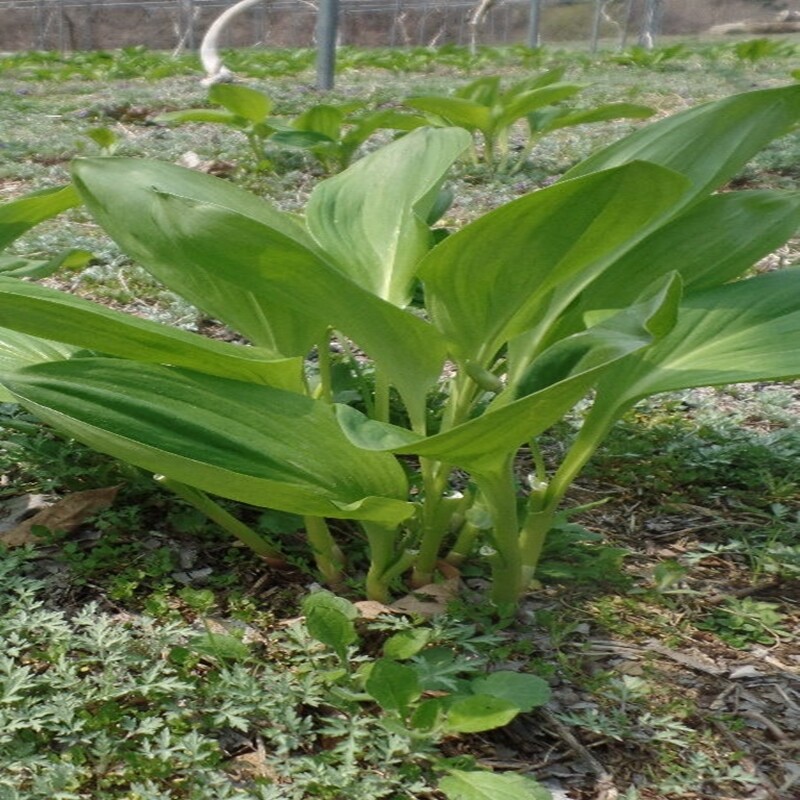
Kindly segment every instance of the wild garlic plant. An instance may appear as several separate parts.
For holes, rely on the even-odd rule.
[[[550,186],[517,199],[452,232],[442,229],[443,184],[450,167],[471,144],[471,135],[459,128],[420,128],[315,186],[303,217],[287,213],[226,182],[160,162],[122,158],[81,159],[74,162],[72,187],[0,208],[0,231],[20,232],[51,213],[80,201],[123,250],[175,292],[249,339],[251,347],[223,343],[123,314],[47,287],[11,278],[0,279],[3,400],[14,400],[69,436],[164,477],[166,484],[208,510],[216,505],[205,493],[303,515],[317,563],[329,581],[337,581],[345,561],[324,520],[347,519],[360,527],[371,551],[366,593],[386,601],[392,582],[409,571],[416,586],[430,582],[441,558],[458,561],[477,552],[492,565],[494,604],[512,607],[527,589],[565,492],[617,419],[644,396],[696,386],[792,378],[800,374],[800,273],[795,269],[752,275],[753,264],[792,237],[800,222],[800,192],[719,190],[754,154],[800,121],[800,84],[737,95],[662,119],[591,156]],[[375,377],[357,407],[336,401],[331,341],[360,348]],[[538,438],[586,398],[591,401],[580,431],[552,471],[539,453]],[[514,464],[522,447],[529,447],[535,466],[524,487],[517,486]],[[266,557],[279,556],[280,542],[267,544],[252,532],[245,540]],[[456,492],[454,469],[471,477],[466,491]],[[317,352],[317,370],[312,376],[306,358]]]

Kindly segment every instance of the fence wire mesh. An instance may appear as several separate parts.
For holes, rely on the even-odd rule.
[[[226,0],[0,0],[0,50],[90,50],[142,45],[155,49],[178,51],[197,47],[206,29],[217,16],[234,3]],[[362,46],[429,46],[471,43],[474,34],[480,44],[525,43],[532,0],[493,0],[479,27],[469,25],[478,4],[478,0],[341,0],[339,43]],[[225,32],[220,43],[224,47],[313,47],[316,12],[315,0],[266,0],[243,14]],[[665,33],[700,33],[712,26],[749,18],[768,18],[771,12],[764,4],[747,0],[663,0],[663,29]],[[542,41],[546,44],[549,37],[578,39],[588,36],[586,6],[594,6],[595,0],[543,0]],[[612,36],[624,13],[633,21],[644,0],[609,0],[601,2],[607,34]]]

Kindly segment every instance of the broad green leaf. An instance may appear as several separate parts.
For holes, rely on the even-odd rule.
[[[222,109],[196,108],[162,113],[155,118],[155,122],[163,124],[181,124],[189,122],[210,123],[216,123],[230,125],[234,127],[241,127],[247,122],[243,118],[229,111]]]
[[[300,359],[274,359],[269,352],[258,348],[229,344],[123,313],[69,294],[31,283],[0,277],[0,315],[6,326],[27,334],[63,342],[78,347],[97,350],[106,354],[138,361],[187,367],[214,375],[259,383],[296,391],[302,391],[302,363]]]
[[[547,71],[538,75],[520,81],[512,85],[501,97],[501,102],[505,103],[509,101],[519,94],[535,89],[543,88],[562,81],[566,71],[566,67],[561,66]]]
[[[302,149],[309,149],[318,145],[332,142],[333,140],[324,134],[315,131],[295,130],[290,131],[279,131],[270,136],[270,142],[284,146]]]
[[[537,191],[495,210],[448,237],[428,255],[419,268],[432,318],[447,338],[454,356],[461,361],[474,360],[480,363],[493,356],[505,342],[535,325],[553,290],[578,276],[581,284],[603,269],[611,260],[644,236],[650,224],[664,216],[685,191],[685,179],[657,166],[639,162]]]
[[[356,613],[355,608],[347,601],[328,592],[321,591],[313,593],[305,598],[302,605],[306,628],[311,636],[318,641],[332,648],[343,662],[347,660],[347,647],[358,639],[353,620]]]
[[[0,373],[9,373],[23,367],[45,362],[66,360],[76,353],[77,349],[68,345],[28,335],[17,331],[4,328],[0,328]],[[4,388],[0,386],[0,402],[17,402],[13,395]]]
[[[410,131],[429,124],[426,118],[420,115],[410,114],[391,109],[383,109],[371,113],[359,118],[357,124],[360,129],[368,128],[372,131],[380,129],[388,129],[404,131]]]
[[[254,293],[244,274],[239,280],[220,280],[214,259],[204,258],[173,228],[174,222],[163,213],[166,201],[172,197],[216,206],[261,223],[264,239],[262,251],[272,246],[275,259],[283,258],[284,243],[291,255],[313,244],[300,224],[290,215],[278,211],[256,197],[226,181],[166,163],[128,158],[78,159],[72,164],[75,183],[93,215],[122,249],[171,289],[214,318],[220,319],[258,345],[282,356],[306,355],[310,346],[322,336],[324,325],[302,308],[287,309],[285,304]],[[217,250],[225,249],[229,262],[247,262],[249,254],[233,237],[217,243]],[[191,235],[194,231],[192,218],[186,218],[183,227]]]
[[[24,405],[47,423],[99,451],[205,491],[242,502],[303,515],[370,520],[395,525],[414,510],[405,500],[407,490],[404,472],[392,457],[355,449],[342,434],[329,405],[298,394],[184,370],[117,359],[83,358],[28,367],[1,375],[3,385]]]
[[[331,592],[324,590],[319,590],[311,593],[304,599],[302,604],[303,614],[308,614],[316,610],[323,608],[336,610],[342,614],[349,620],[355,620],[359,614],[358,610],[350,601]]]
[[[117,133],[111,129],[106,127],[95,127],[86,131],[86,135],[103,149],[111,152],[119,143],[120,139]]]
[[[432,698],[423,701],[416,706],[409,720],[410,727],[424,731],[430,731],[436,726],[444,710],[444,703],[441,698]]]
[[[491,127],[491,111],[489,107],[478,102],[457,97],[435,96],[421,96],[408,98],[403,101],[405,106],[441,117],[446,124],[460,127],[470,131],[485,131]]]
[[[51,275],[60,268],[64,267],[72,269],[78,269],[87,265],[94,255],[90,251],[78,249],[70,249],[63,252],[48,260],[35,260],[10,256],[0,256],[0,274],[7,277],[39,279]]]
[[[454,92],[453,96],[459,98],[471,101],[487,107],[491,107],[498,101],[500,85],[500,76],[486,76],[477,79],[458,89]]]
[[[687,296],[681,304],[678,321],[673,330],[649,352],[622,363],[603,380],[598,390],[597,404],[604,408],[615,402],[620,406],[652,394],[694,387],[754,381],[793,379],[800,375],[800,270],[795,268],[766,274]]]
[[[435,328],[417,317],[373,295],[331,266],[313,251],[248,217],[212,205],[163,194],[153,203],[163,224],[162,254],[169,248],[175,259],[213,269],[216,279],[245,284],[260,297],[265,295],[275,307],[280,306],[288,315],[296,312],[299,319],[313,315],[313,324],[318,327],[332,326],[352,339],[373,358],[377,365],[396,387],[412,413],[413,406],[422,404],[427,390],[438,379],[445,356],[444,343]],[[228,245],[231,241],[238,242],[234,250]]]
[[[396,305],[403,306],[409,301],[416,265],[434,243],[426,220],[435,202],[447,170],[469,144],[469,134],[457,129],[442,130],[421,128],[363,158],[344,172],[317,185],[312,193],[307,209],[307,227],[318,243],[339,268],[366,290]]]
[[[364,687],[368,693],[385,711],[395,711],[403,715],[407,713],[410,705],[421,696],[422,691],[416,672],[412,667],[384,658],[375,662]]]
[[[535,89],[519,94],[505,104],[501,108],[495,115],[495,124],[497,128],[503,128],[509,126],[519,119],[540,108],[557,103],[574,96],[583,90],[584,86],[573,84],[560,84],[556,83],[545,87]]]
[[[542,133],[566,127],[624,118],[637,119],[642,119],[650,117],[655,113],[653,109],[647,106],[628,103],[613,103],[592,108],[579,110],[561,109],[551,109],[534,112],[527,115],[527,120],[532,133]]]
[[[439,781],[438,788],[449,800],[552,800],[551,793],[533,780],[522,775],[511,773],[499,774],[481,771],[450,770],[448,775]]]
[[[271,113],[272,103],[269,97],[260,91],[241,85],[218,83],[211,86],[209,90],[209,99],[213,102],[223,106],[231,112],[254,123],[262,122]]]
[[[16,200],[0,205],[0,251],[6,247],[17,238],[41,222],[80,204],[81,199],[72,184],[30,194]]]
[[[384,642],[383,653],[387,658],[397,660],[404,660],[412,657],[422,650],[430,641],[432,634],[431,630],[427,628],[414,628],[398,632]]]
[[[721,184],[729,178],[770,141],[785,134],[800,121],[800,84],[736,95],[701,105],[650,124],[584,160],[565,174],[564,179],[570,179],[637,160],[651,161],[685,175],[693,182],[693,192],[685,201],[698,197]]]
[[[340,108],[325,104],[319,104],[309,109],[294,120],[293,125],[297,130],[317,133],[332,141],[336,141],[340,138],[341,130],[345,115]]]
[[[244,661],[250,658],[251,654],[250,647],[240,639],[229,634],[220,634],[210,632],[190,639],[185,646],[190,650],[204,656],[225,661]]]
[[[592,309],[622,308],[659,276],[676,270],[681,276],[687,291],[696,291],[725,283],[741,275],[757,261],[777,249],[800,228],[800,193],[764,191],[739,191],[710,196],[650,235],[625,254],[598,277],[582,295],[577,314]]]
[[[528,712],[538,706],[545,704],[550,699],[551,693],[548,683],[540,677],[523,673],[507,671],[497,671],[471,681],[471,688],[474,693],[488,695],[501,698],[511,703],[521,712]]]
[[[208,307],[207,297],[219,298],[220,317],[244,332],[233,320],[251,320],[264,332],[276,317],[281,323],[272,328],[288,334],[281,350],[301,354],[300,345],[319,338],[329,324],[355,340],[377,363],[410,407],[420,405],[428,388],[437,381],[445,356],[444,344],[434,327],[374,296],[328,264],[302,228],[290,217],[219,180],[159,163],[107,159],[79,164],[81,186],[85,177],[91,185],[93,211],[122,247],[170,285],[197,303]],[[126,190],[124,198],[109,182],[115,173]],[[254,314],[243,318],[240,306]],[[111,173],[105,169],[104,162],[113,162]],[[201,193],[218,202],[200,200]]]
[[[486,694],[476,694],[457,700],[451,704],[447,710],[444,722],[445,730],[456,733],[475,733],[494,729],[505,726],[517,716],[520,710],[516,705],[502,698]]]
[[[674,321],[680,296],[680,282],[676,276],[669,276],[650,296],[588,330],[562,340],[542,354],[530,367],[520,386],[510,388],[496,398],[483,415],[442,433],[426,438],[419,437],[405,429],[369,420],[354,409],[338,407],[336,414],[343,431],[353,443],[368,450],[389,450],[398,454],[415,454],[439,459],[479,474],[491,472],[524,442],[544,431],[560,419],[582,398],[604,372],[633,353],[651,346],[657,338],[665,335]],[[514,400],[522,391],[531,393]]]

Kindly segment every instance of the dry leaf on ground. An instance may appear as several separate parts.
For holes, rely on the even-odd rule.
[[[119,486],[77,492],[66,496],[10,529],[0,533],[0,542],[10,547],[23,545],[37,541],[32,533],[33,526],[41,526],[53,531],[69,532],[81,525],[94,514],[111,506],[119,490]]]
[[[445,613],[448,604],[458,597],[461,587],[459,571],[450,565],[439,564],[438,566],[446,578],[443,582],[428,584],[413,591],[391,604],[391,610],[428,617]]]

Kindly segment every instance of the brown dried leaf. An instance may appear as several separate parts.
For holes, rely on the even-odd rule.
[[[69,532],[78,527],[94,514],[111,506],[119,490],[119,486],[76,492],[65,497],[4,533],[0,534],[0,542],[11,547],[34,542],[35,538],[31,532],[34,526],[41,526],[53,531]]]
[[[397,614],[398,612],[395,608],[386,605],[377,601],[367,600],[362,601],[358,601],[353,604],[359,612],[359,616],[363,619],[372,620],[382,615],[389,614]]]
[[[280,782],[280,777],[269,763],[267,759],[266,750],[263,743],[259,737],[256,750],[238,755],[229,762],[230,772],[239,780],[249,780],[266,779],[274,783]]]
[[[448,579],[441,583],[428,584],[406,595],[391,605],[392,610],[410,614],[415,614],[427,617],[445,613],[448,604],[459,596],[460,582],[458,577],[448,578]]]

